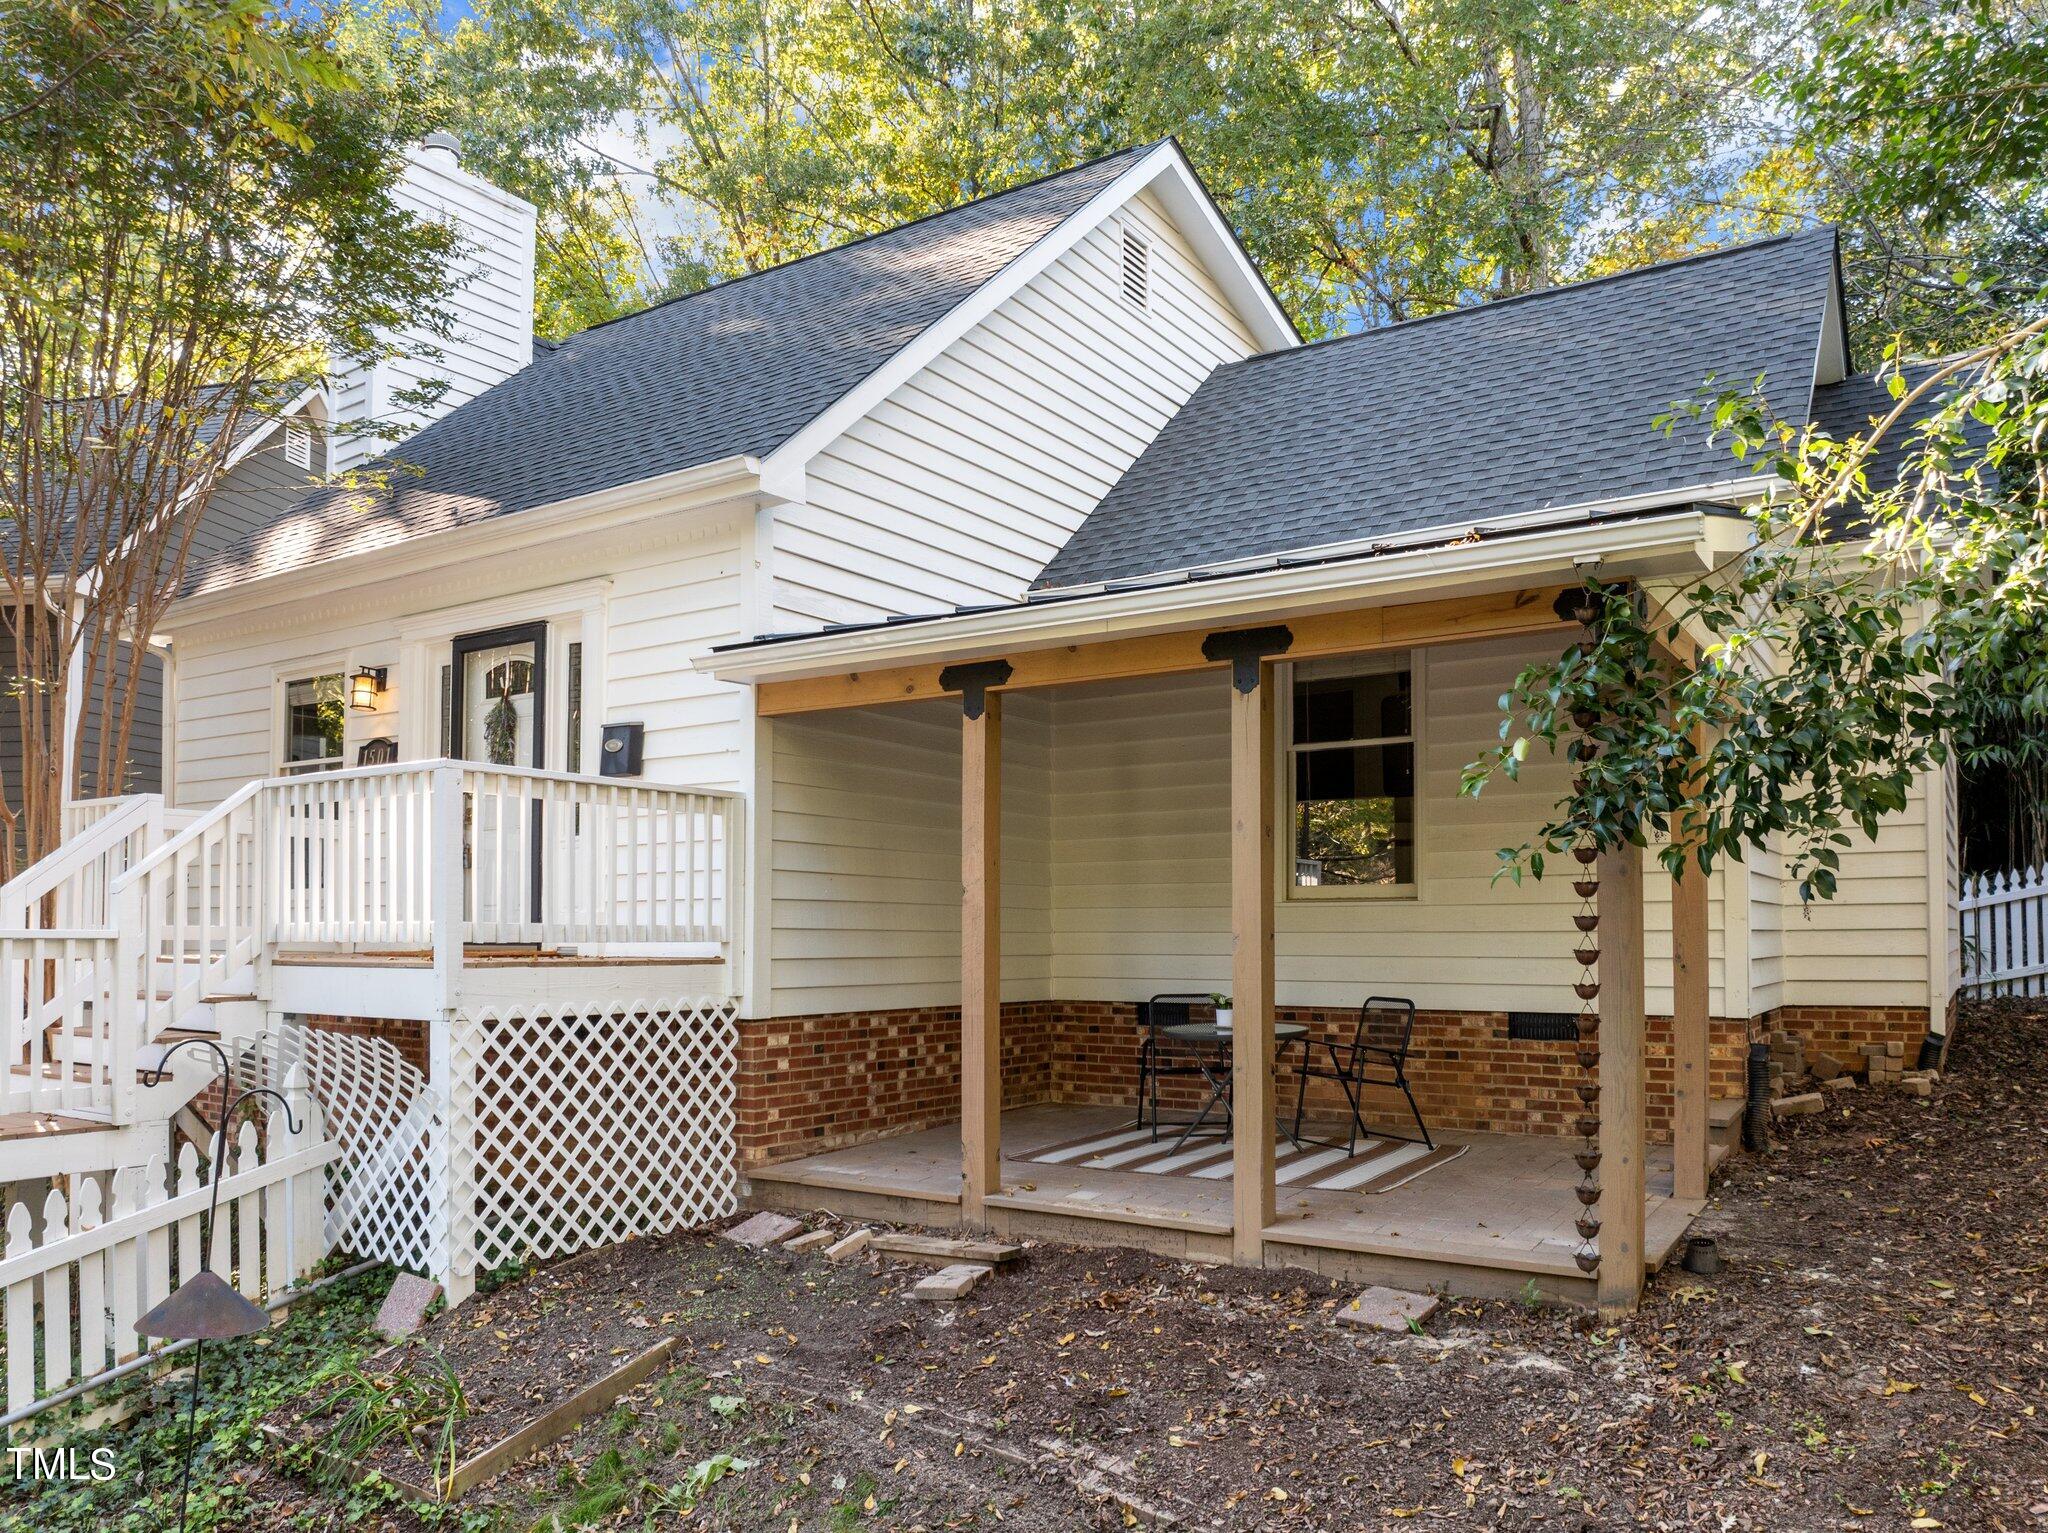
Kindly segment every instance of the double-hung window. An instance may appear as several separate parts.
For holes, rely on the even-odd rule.
[[[1292,670],[1286,768],[1292,850],[1290,884],[1293,890],[1404,892],[1415,885],[1415,712],[1410,658],[1405,654],[1296,663]]]
[[[343,745],[346,698],[345,678],[340,672],[286,680],[284,684],[284,726],[280,770],[289,776],[334,769],[343,765]]]

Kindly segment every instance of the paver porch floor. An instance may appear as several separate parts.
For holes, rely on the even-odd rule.
[[[1279,1187],[1267,1244],[1580,1280],[1575,1263],[1578,1171],[1571,1158],[1578,1142],[1567,1137],[1445,1132],[1436,1134],[1440,1144],[1465,1144],[1467,1153],[1392,1190],[1376,1194]],[[1047,1104],[1009,1110],[1003,1114],[1003,1193],[990,1199],[991,1208],[1125,1224],[1131,1244],[1152,1244],[1146,1232],[1178,1232],[1227,1240],[1231,1231],[1231,1180],[1073,1168],[1013,1159],[1048,1145],[1129,1124],[1131,1109]],[[935,1205],[934,1223],[956,1218],[961,1171],[959,1126],[949,1124],[751,1170],[751,1179],[775,1187],[782,1202],[802,1191],[854,1193]],[[1703,1205],[1672,1199],[1669,1147],[1651,1147],[1646,1209],[1648,1266],[1659,1266]]]

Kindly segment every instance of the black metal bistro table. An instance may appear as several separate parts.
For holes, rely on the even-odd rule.
[[[1214,1107],[1221,1101],[1225,1109],[1224,1128],[1227,1132],[1231,1124],[1230,1096],[1232,1076],[1230,1065],[1235,1028],[1223,1028],[1212,1022],[1191,1022],[1166,1026],[1160,1030],[1165,1036],[1197,1048],[1196,1063],[1208,1088],[1208,1095],[1199,1114],[1188,1124],[1173,1148],[1178,1152],[1207,1120]],[[1280,1048],[1306,1037],[1309,1031],[1305,1024],[1275,1023],[1273,1029],[1276,1059]]]

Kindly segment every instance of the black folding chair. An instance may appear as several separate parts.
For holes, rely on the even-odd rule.
[[[1160,1078],[1189,1077],[1206,1079],[1215,1070],[1212,1064],[1205,1070],[1200,1050],[1170,1037],[1164,1029],[1194,1022],[1196,1007],[1214,1006],[1207,993],[1164,993],[1138,1005],[1138,1021],[1142,1034],[1139,1057],[1138,1115],[1133,1128],[1150,1127],[1155,1141],[1162,1126],[1158,1099]],[[1185,1125],[1178,1122],[1170,1126],[1191,1130],[1203,1120],[1195,1119]]]
[[[1311,1078],[1334,1081],[1342,1088],[1350,1108],[1352,1131],[1345,1153],[1355,1154],[1359,1136],[1378,1137],[1435,1147],[1406,1078],[1405,1067],[1414,1031],[1415,1005],[1410,999],[1373,996],[1361,1006],[1353,1039],[1349,1044],[1303,1037],[1293,1138],[1297,1144],[1312,1143],[1336,1149],[1334,1141],[1302,1140],[1301,1133],[1307,1083]],[[1375,1136],[1363,1122],[1360,1093],[1363,1087],[1377,1085],[1398,1088],[1406,1098],[1420,1137],[1385,1133]],[[1317,1049],[1321,1050],[1327,1062],[1318,1062]]]

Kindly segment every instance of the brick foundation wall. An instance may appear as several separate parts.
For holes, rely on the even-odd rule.
[[[1859,1063],[1865,1045],[1902,1042],[1908,1069],[1912,1067],[1929,1027],[1927,1008],[1846,1008],[1807,1006],[1786,1006],[1773,1009],[1760,1019],[1760,1025],[1797,1034],[1804,1040],[1809,1055],[1818,1049],[1849,1065]]]
[[[957,1006],[744,1021],[740,1022],[737,1139],[743,1167],[766,1164],[956,1120],[959,1115],[960,1014]],[[1054,1009],[1049,1002],[1009,1003],[1002,1008],[1001,1049],[1004,1107],[1021,1107],[1050,1097]]]
[[[759,1165],[953,1121],[959,1112],[959,1014],[957,1008],[930,1008],[741,1022],[738,1139],[743,1167]],[[1421,1012],[1407,1073],[1431,1129],[1567,1134],[1580,1109],[1575,1087],[1581,1075],[1572,1042],[1509,1040],[1506,1013]],[[1001,1023],[1005,1107],[1048,1101],[1130,1107],[1137,1098],[1139,1030],[1131,1003],[1058,1001],[1005,1004]],[[1926,1029],[1925,1010],[1791,1007],[1772,1012],[1759,1023],[1802,1033],[1812,1047],[1853,1058],[1864,1043],[1900,1040],[1913,1056]],[[1654,1142],[1670,1142],[1673,1082],[1670,1019],[1647,1020],[1647,1131]],[[1748,1029],[1741,1019],[1715,1018],[1711,1023],[1709,1095],[1723,1099],[1741,1096]],[[1313,1037],[1349,1041],[1357,1018],[1352,1010],[1281,1007],[1279,1020],[1309,1025]],[[1398,1132],[1413,1124],[1398,1092],[1377,1089],[1366,1094],[1367,1120]],[[1200,1104],[1205,1087],[1199,1079],[1182,1077],[1161,1082],[1161,1107],[1186,1113]],[[1342,1115],[1343,1098],[1333,1083],[1312,1081],[1307,1095],[1310,1116]],[[1296,1090],[1296,1044],[1282,1051],[1275,1098],[1291,1113]]]
[[[1581,1109],[1575,1088],[1581,1076],[1573,1042],[1509,1040],[1506,1013],[1419,1012],[1406,1073],[1425,1120],[1432,1129],[1565,1134]],[[1059,1003],[1053,1066],[1054,1100],[1123,1106],[1134,1102],[1137,1087],[1136,1008],[1131,1004]],[[1651,1138],[1669,1141],[1673,1076],[1669,1018],[1648,1018],[1647,1111]],[[1721,1098],[1741,1095],[1746,1037],[1744,1025],[1736,1019],[1714,1019],[1710,1044],[1710,1094]],[[1277,1020],[1307,1025],[1312,1039],[1349,1043],[1354,1034],[1357,1013],[1348,1009],[1280,1007]],[[1413,1118],[1397,1090],[1369,1088],[1364,1098],[1367,1121],[1412,1134]],[[1276,1099],[1291,1114],[1299,1083],[1294,1068],[1301,1056],[1298,1042],[1280,1050],[1276,1074]],[[1346,1102],[1335,1083],[1311,1079],[1306,1096],[1309,1116],[1343,1116]],[[1188,1108],[1199,1103],[1200,1081],[1162,1081],[1161,1107]]]

